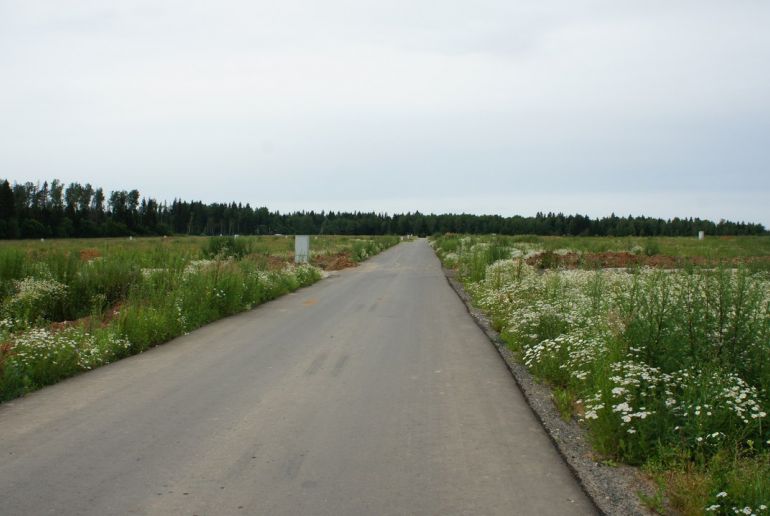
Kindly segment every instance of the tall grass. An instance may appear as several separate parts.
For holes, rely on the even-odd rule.
[[[505,236],[501,235],[489,236],[448,234],[435,238],[444,253],[453,253],[460,249],[466,250],[478,243],[494,243],[499,246],[518,250],[524,254],[533,251],[539,252],[568,250],[581,253],[627,252],[643,254],[649,256],[662,255],[680,258],[703,258],[717,262],[725,260],[744,259],[755,268],[768,270],[768,258],[770,258],[770,236],[747,236],[725,237],[708,236],[702,242],[696,238],[678,237],[558,237],[526,235]]]
[[[241,238],[230,236],[221,236],[219,237],[213,237],[209,239],[204,247],[204,253],[208,258],[223,257],[230,257],[241,258],[246,255],[251,253],[254,247],[253,239]]]
[[[640,269],[631,271],[537,270],[520,259],[505,259],[492,262],[483,275],[477,273],[479,241],[457,245],[455,240],[445,249],[441,238],[434,243],[440,255],[455,263],[475,303],[488,314],[508,344],[535,375],[553,386],[560,411],[574,414],[589,430],[596,450],[608,457],[643,467],[665,481],[671,498],[686,513],[734,514],[734,509],[760,513],[770,502],[770,427],[767,412],[770,407],[770,275],[745,268],[683,269],[671,271]]]
[[[394,245],[399,242],[399,237],[393,236],[386,236],[376,239],[354,239],[352,242],[351,252],[353,261],[360,262],[365,260],[368,258],[377,254],[388,247]]]
[[[0,401],[7,400],[71,375],[149,348],[223,317],[234,314],[318,281],[322,271],[310,265],[295,266],[290,259],[294,239],[279,237],[219,237],[208,239],[194,238],[39,242],[0,246]],[[353,237],[314,237],[312,252],[347,252],[360,261],[400,241],[396,237],[351,238]]]

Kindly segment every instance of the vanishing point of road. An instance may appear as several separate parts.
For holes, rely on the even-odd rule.
[[[445,280],[438,261],[424,239],[396,246],[356,268],[336,273],[317,284],[237,316],[222,320],[146,352],[74,378],[0,406],[0,513],[4,515],[377,515],[596,514],[594,509],[530,411],[506,367]]]

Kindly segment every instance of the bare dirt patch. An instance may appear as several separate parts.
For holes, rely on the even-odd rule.
[[[349,252],[341,252],[336,254],[322,255],[313,256],[310,263],[327,271],[333,271],[340,270],[351,267],[356,267],[357,263],[353,260]]]
[[[283,269],[294,261],[293,254],[292,256],[278,255],[268,255],[260,253],[253,253],[248,256],[248,259],[256,263],[259,267],[264,268],[270,271],[278,271]]]
[[[580,253],[572,252],[561,254],[544,252],[532,256],[526,259],[527,264],[541,268],[565,268],[569,269],[580,268],[594,269],[605,268],[631,268],[643,266],[666,269],[673,269],[688,266],[715,266],[724,265],[735,266],[746,264],[764,262],[770,262],[770,257],[762,256],[755,257],[737,258],[726,260],[709,259],[704,257],[677,257],[665,255],[657,255],[649,256],[623,252]]]
[[[311,264],[325,271],[336,271],[352,267],[356,267],[358,265],[352,258],[351,254],[347,250],[333,254],[327,254],[313,255],[310,260]],[[252,255],[251,258],[269,270],[280,270],[289,265],[294,263],[294,254],[290,253],[287,255]]]
[[[94,259],[98,258],[102,256],[101,252],[95,248],[84,248],[79,251],[80,260],[84,262],[88,262]]]

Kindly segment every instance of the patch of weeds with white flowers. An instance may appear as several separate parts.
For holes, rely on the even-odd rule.
[[[245,310],[320,280],[323,271],[311,265],[290,263],[290,240],[281,238],[252,236],[207,238],[187,237],[118,241],[113,239],[84,242],[64,239],[50,242],[9,244],[0,248],[0,402],[11,399],[69,376],[145,350],[216,320]],[[327,254],[349,253],[356,262],[372,256],[400,241],[399,237],[387,236],[363,237],[313,236],[312,248]]]
[[[95,368],[126,355],[131,342],[110,330],[97,330],[91,333],[82,328],[73,328],[58,331],[42,328],[37,328],[8,337],[7,350],[0,365],[3,375],[0,382],[5,397],[17,396],[29,390],[52,383],[77,373]]]
[[[702,505],[681,509],[714,514],[764,514],[770,502],[770,283],[767,276],[741,269],[685,270],[538,270],[521,260],[522,249],[488,251],[495,241],[452,237],[444,251],[441,237],[433,243],[446,265],[456,268],[475,304],[486,313],[505,340],[531,372],[560,391],[565,399],[577,399],[575,418],[589,429],[595,448],[605,456],[635,465],[668,462],[673,469],[686,464],[707,477],[710,492],[696,502]]]
[[[0,249],[0,401],[8,400],[73,375],[142,351],[220,318],[240,312],[320,280],[322,271],[313,265],[285,263],[280,269],[267,268],[257,259],[219,255],[210,260],[198,254],[168,249],[159,241],[156,246],[143,250],[117,252],[86,261],[76,252],[68,254],[54,250],[48,255],[30,257],[13,249]],[[374,254],[386,247],[385,243],[356,240],[367,254]]]

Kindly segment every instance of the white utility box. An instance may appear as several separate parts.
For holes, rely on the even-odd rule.
[[[295,235],[295,263],[308,263],[309,259],[309,244],[310,240],[309,235]]]

